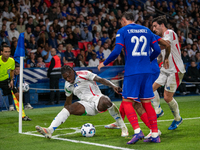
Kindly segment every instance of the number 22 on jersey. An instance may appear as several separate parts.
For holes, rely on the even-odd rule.
[[[147,43],[147,40],[145,36],[139,36],[141,37],[134,36],[131,38],[131,42],[134,43],[135,43],[135,44],[134,48],[132,52],[132,56],[147,56],[147,52],[145,52],[146,47]],[[140,52],[138,49],[141,44],[142,44],[142,47]]]

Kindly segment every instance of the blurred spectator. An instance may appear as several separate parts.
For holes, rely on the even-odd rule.
[[[190,58],[189,58],[187,50],[183,50],[181,56],[182,59],[184,64],[186,64],[190,62]]]
[[[192,61],[196,61],[194,62],[196,63],[200,63],[200,52],[197,51],[195,55],[192,59]],[[199,64],[199,65],[200,65],[200,64]]]
[[[29,26],[31,29],[31,31],[34,31],[33,18],[32,17],[28,17],[28,23],[26,25],[26,30]]]
[[[189,66],[187,70],[186,75],[184,78],[184,80],[188,81],[189,82],[200,82],[200,73],[198,69],[197,70],[197,66],[195,62],[193,61],[191,61],[191,66]],[[197,89],[200,91],[200,84],[196,84]]]
[[[60,20],[62,19],[62,14],[60,8],[61,7],[57,7],[56,11],[57,13],[57,19]],[[61,24],[61,21],[60,22]]]
[[[118,55],[117,59],[115,60],[113,64],[114,66],[119,65],[124,65],[123,59],[122,59],[121,55]]]
[[[30,57],[27,61],[27,68],[32,68],[37,67],[37,63],[35,57],[35,55],[32,51],[30,54]]]
[[[63,45],[64,44],[58,44],[58,47],[56,51],[57,54],[60,58],[62,66],[63,64],[64,66],[64,60],[65,54],[63,52],[63,48],[64,50]]]
[[[42,30],[40,31],[45,33],[45,39],[46,39],[50,38],[48,37],[48,33],[46,29],[46,26],[44,25],[42,25],[40,29]]]
[[[64,30],[64,27],[61,27],[59,32],[58,33],[59,35],[60,33],[63,39],[64,40],[68,38],[68,37]]]
[[[47,63],[49,63],[51,61],[52,57],[50,50],[50,48],[47,42],[44,47],[44,49],[41,53],[42,57],[44,58],[44,62]]]
[[[36,15],[36,13],[42,13],[42,11],[39,5],[40,3],[37,1],[35,1],[35,3],[34,8],[33,6],[31,10],[33,15]]]
[[[42,57],[42,54],[41,54],[43,50],[43,48],[42,47],[38,47],[36,52],[35,55],[36,61],[38,57]]]
[[[21,3],[20,7],[21,13],[22,14],[24,12],[28,13],[26,14],[31,14],[31,10],[30,9],[31,5],[30,0],[22,0]]]
[[[18,19],[20,16],[21,15],[17,12],[15,7],[12,7],[10,14],[10,19],[11,21],[18,20]]]
[[[82,7],[80,14],[84,16],[82,17],[87,17],[88,15],[86,11],[85,7]]]
[[[98,52],[102,44],[102,41],[100,40],[98,40],[97,44],[94,49],[96,53],[97,52]],[[98,58],[98,55],[97,56]]]
[[[46,3],[44,2],[42,6],[41,7],[41,13],[45,14],[43,15],[48,15],[48,8]]]
[[[104,57],[106,60],[109,55],[110,55],[111,51],[108,47],[108,43],[105,42],[104,44],[104,48],[103,53],[104,53]]]
[[[84,30],[81,31],[81,37],[83,41],[91,42],[93,39],[92,33],[89,31],[87,26],[84,26]]]
[[[188,38],[186,39],[186,43],[189,44],[193,45],[191,44],[193,44],[192,35],[190,32],[188,35]]]
[[[10,30],[8,32],[9,40],[12,41],[12,38],[15,37],[18,39],[19,37],[19,32],[15,30],[14,23],[11,23],[10,26]]]
[[[38,38],[41,32],[40,27],[38,24],[35,28],[35,31],[34,29],[33,33],[36,39],[40,39]],[[45,37],[45,39],[49,39],[47,38]]]
[[[25,31],[25,27],[23,18],[20,17],[18,20],[17,26],[17,30],[20,34],[21,33]]]
[[[67,8],[68,7],[64,6],[63,5],[61,13],[62,15],[62,19],[66,19],[67,15],[69,15],[68,11],[67,13]]]
[[[10,47],[10,43],[9,39],[5,36],[5,33],[6,32],[2,31],[0,33],[0,44],[1,46],[2,42],[6,42],[9,47]]]
[[[91,32],[92,30],[92,26],[91,21],[92,20],[88,19],[86,21],[86,26],[87,26],[89,31]]]
[[[24,24],[27,24],[28,22],[28,16],[27,12],[23,12],[23,18]]]
[[[108,38],[107,33],[108,32],[103,32],[103,37],[101,37],[102,45],[104,45],[104,44]]]
[[[29,47],[27,48],[34,50],[32,49],[37,49],[37,45],[35,40],[35,36],[32,34],[30,37]]]
[[[96,32],[95,36],[94,34],[93,42],[94,46],[96,46],[98,41],[101,39],[100,34],[99,32]]]
[[[46,43],[45,34],[44,32],[40,32],[37,42],[38,47],[41,46],[39,47],[44,47]]]
[[[64,53],[65,57],[64,58],[64,63],[71,62],[72,62],[76,59],[74,55],[71,51],[73,48],[71,44],[67,44],[66,47],[66,51]]]
[[[61,34],[58,34],[57,39],[58,46],[59,44],[63,44],[64,47],[65,45],[65,40],[63,39]]]
[[[49,12],[48,17],[50,21],[52,21],[58,18],[57,17],[56,7],[54,7],[53,6],[52,11]]]
[[[15,56],[14,55],[17,45],[17,38],[15,37],[13,37],[11,43],[11,56]]]
[[[101,24],[100,26],[98,19],[97,21],[96,19],[95,24],[92,25],[92,30],[95,26],[97,28],[97,32],[101,32],[102,26],[101,28]]]
[[[26,28],[24,36],[26,40],[30,41],[30,36],[32,35],[31,28],[32,27],[27,27],[27,30]]]
[[[74,35],[75,40],[76,38],[76,41],[81,41],[81,35],[80,28],[79,27],[75,27],[74,31],[73,29]]]
[[[58,44],[56,39],[55,32],[51,32],[50,35],[50,39],[49,37],[48,42],[49,46],[56,49]]]
[[[33,18],[33,24],[35,28],[39,23],[39,16],[40,18],[39,13],[36,13],[35,18],[34,20]]]
[[[45,63],[43,62],[43,58],[42,57],[38,57],[37,60],[37,67],[41,68],[45,68]]]
[[[188,51],[189,58],[190,57],[192,60],[193,56],[194,58],[197,51],[197,46],[193,44],[192,47],[193,48]]]
[[[96,53],[94,54],[92,54],[92,58],[89,60],[88,67],[97,67],[99,64],[99,59],[96,58]]]
[[[75,61],[75,66],[78,67],[86,67],[87,65],[85,62],[84,57],[80,54],[78,54]]]
[[[88,60],[92,59],[92,54],[96,54],[95,49],[94,51],[92,45],[88,43],[87,46],[86,57],[86,61],[90,61]]]
[[[6,7],[8,6],[4,7],[4,10],[2,14],[2,17],[8,19],[6,20],[11,20],[9,10],[8,12],[8,7]]]
[[[60,25],[58,23],[58,19],[54,19],[53,24],[52,24],[54,32],[56,33],[60,32]]]
[[[101,45],[99,51],[97,51],[96,55],[97,53],[97,57],[100,61],[101,62],[105,61],[104,55],[103,50],[104,52],[104,47],[102,46]]]
[[[71,44],[75,50],[76,49],[78,48],[78,42],[75,38],[73,33],[72,33],[70,34],[69,34],[67,39],[65,41],[66,44]]]

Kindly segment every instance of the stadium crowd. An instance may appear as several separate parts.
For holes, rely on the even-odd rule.
[[[67,64],[74,67],[85,67],[87,66],[92,67],[96,66],[107,58],[115,46],[116,31],[121,28],[120,21],[121,16],[124,11],[128,11],[133,13],[135,17],[135,23],[140,24],[152,29],[152,19],[157,16],[162,15],[166,15],[168,22],[168,28],[174,30],[178,35],[181,48],[181,53],[183,61],[186,67],[187,72],[184,78],[187,81],[196,82],[200,81],[200,0],[168,0],[164,1],[160,0],[144,0],[140,1],[134,0],[53,0],[0,0],[0,45],[6,44],[11,47],[11,56],[13,56],[17,45],[19,34],[25,31],[25,40],[26,56],[25,63],[27,68],[40,67],[42,68],[49,67],[49,63],[52,58],[50,50],[51,48],[55,48],[59,57],[60,57],[62,65]],[[109,65],[124,65],[124,52],[122,52],[115,61]],[[200,92],[200,88],[198,84],[199,90]]]

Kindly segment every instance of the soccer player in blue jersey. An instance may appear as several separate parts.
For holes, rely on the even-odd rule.
[[[122,16],[121,23],[123,27],[118,30],[116,37],[116,44],[115,48],[106,60],[98,66],[99,71],[101,67],[105,66],[117,58],[121,51],[124,46],[125,53],[125,70],[123,87],[122,98],[123,96],[122,105],[125,111],[125,115],[126,115],[134,130],[135,135],[134,133],[133,138],[126,144],[132,144],[136,143],[139,139],[143,139],[144,135],[139,126],[137,116],[133,107],[134,103],[142,103],[142,105],[146,111],[148,117],[152,132],[151,137],[151,142],[160,143],[160,138],[158,134],[157,119],[155,111],[151,105],[151,100],[154,96],[152,86],[152,74],[151,63],[160,53],[160,48],[157,41],[154,36],[152,32],[147,28],[143,26],[134,24],[134,17],[132,13],[126,12]],[[151,47],[154,51],[150,55],[149,53]]]

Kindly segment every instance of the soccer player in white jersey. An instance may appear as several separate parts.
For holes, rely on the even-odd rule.
[[[62,77],[66,80],[64,90],[65,88],[65,93],[68,98],[72,93],[77,96],[80,100],[80,101],[74,103],[69,105],[65,105],[64,107],[52,122],[50,126],[48,128],[44,128],[39,126],[36,126],[36,130],[47,138],[51,138],[52,134],[58,126],[65,122],[70,115],[86,115],[93,116],[101,112],[108,110],[111,116],[114,118],[118,125],[122,130],[121,136],[128,136],[128,130],[122,119],[118,109],[111,101],[108,97],[102,94],[99,88],[96,83],[97,82],[113,88],[115,92],[117,92],[123,90],[119,87],[118,87],[111,82],[98,76],[95,74],[89,71],[83,70],[85,71],[76,71],[76,72],[69,66],[63,66],[61,69]]]
[[[181,53],[177,35],[174,31],[166,28],[167,22],[165,17],[164,16],[160,16],[158,17],[153,19],[153,31],[163,39],[171,44],[171,52],[168,59],[169,61],[169,67],[170,68],[166,69],[163,67],[161,67],[161,71],[159,76],[157,80],[156,80],[153,85],[153,89],[154,93],[160,86],[165,86],[164,93],[164,99],[168,104],[174,116],[174,119],[172,123],[168,129],[170,130],[174,130],[175,129],[182,123],[182,119],[180,115],[178,104],[174,98],[173,97],[174,94],[179,85],[180,85],[185,72],[185,70],[183,62],[181,58]],[[153,99],[153,103],[152,103],[155,109],[157,116],[158,117],[164,115],[163,111],[160,106],[160,99],[158,95],[159,94],[155,94],[155,99]],[[165,50],[162,50],[161,53],[164,61],[165,54]]]

